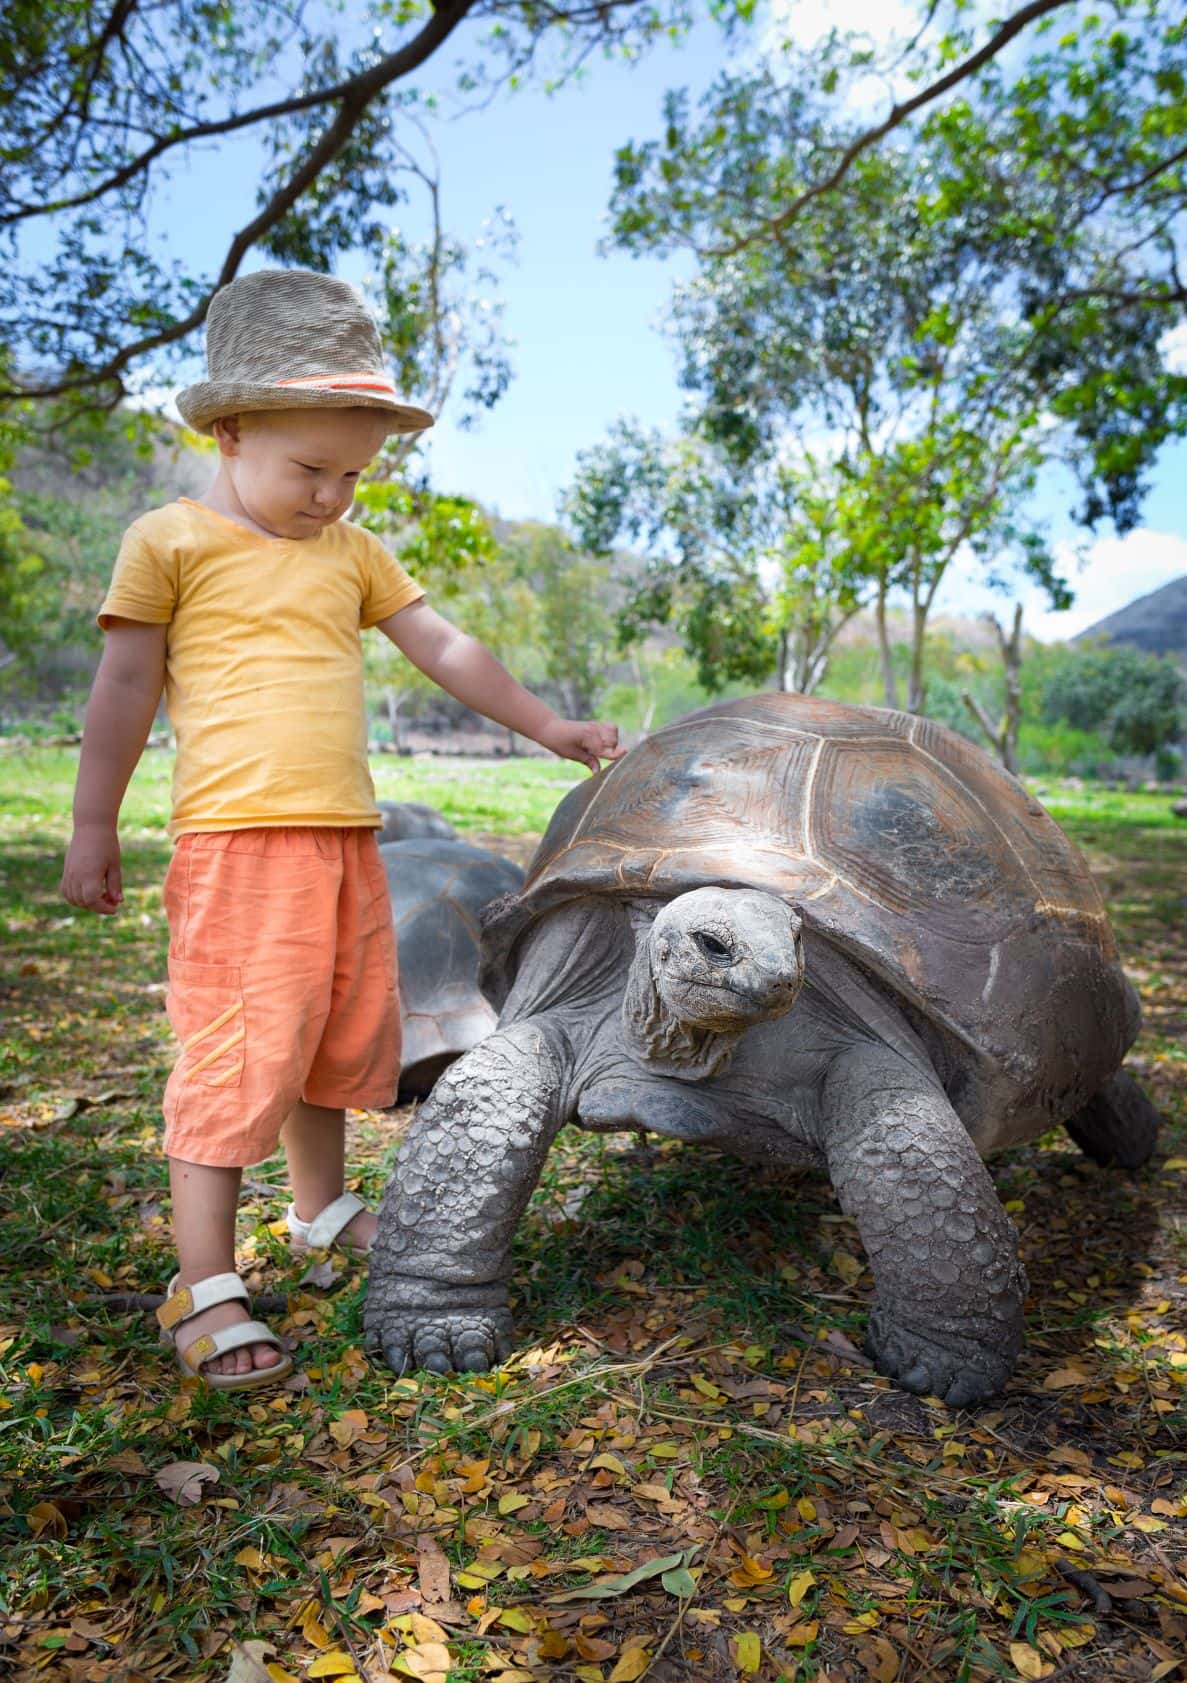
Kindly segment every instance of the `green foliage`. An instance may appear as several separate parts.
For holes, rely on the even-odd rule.
[[[810,692],[823,676],[835,636],[868,597],[873,578],[844,481],[807,454],[801,463],[731,460],[724,446],[694,432],[669,439],[624,420],[613,427],[607,441],[580,454],[577,475],[566,497],[566,510],[584,544],[603,554],[621,539],[646,549],[647,565],[633,580],[619,615],[620,643],[627,648],[655,628],[670,624],[679,632],[704,688],[712,694],[735,682],[763,685],[773,673],[780,687]]]
[[[477,319],[481,272],[460,292],[460,249],[442,236],[427,122],[444,100],[480,106],[500,88],[538,74],[558,85],[596,49],[634,59],[655,42],[683,35],[695,16],[689,0],[626,0],[612,8],[540,7],[532,0],[460,0],[432,7],[419,0],[370,0],[351,8],[293,8],[268,0],[229,4],[195,0],[99,7],[51,0],[6,6],[0,61],[0,321],[0,354],[12,353],[0,400],[23,393],[110,406],[128,393],[128,376],[151,360],[158,380],[173,356],[191,350],[210,299],[253,251],[281,264],[331,271],[348,251],[364,254],[389,313],[397,362],[434,362],[434,383],[451,383],[458,365],[447,342],[460,325],[449,295],[459,300],[471,360],[467,396],[479,407],[493,401],[505,382],[506,364],[496,318]],[[194,274],[172,261],[153,214],[197,151],[219,141],[223,167],[256,185],[256,213],[244,227],[234,195],[212,211],[210,267]],[[424,248],[391,231],[414,200],[427,201],[434,234]],[[448,44],[454,63],[442,86],[419,87],[413,78]],[[711,10],[725,33],[750,15],[749,0],[721,0]],[[432,326],[418,346],[408,330],[425,317]]]
[[[1079,517],[1091,524],[1107,513],[1121,530],[1137,521],[1149,466],[1164,440],[1187,430],[1187,379],[1168,364],[1164,334],[1185,294],[1175,259],[1187,201],[1187,110],[1181,65],[1186,25],[1146,0],[1118,0],[1107,28],[1098,15],[1069,7],[1074,24],[1054,40],[1032,30],[1007,56],[989,58],[911,128],[875,146],[846,101],[853,81],[884,68],[924,86],[982,43],[983,17],[958,4],[929,8],[903,62],[882,64],[863,41],[835,36],[806,53],[789,42],[779,59],[724,72],[696,110],[685,92],[667,95],[660,138],[620,149],[612,207],[614,241],[631,252],[694,251],[698,271],[677,289],[672,320],[693,405],[688,428],[741,467],[787,456],[788,442],[829,434],[836,461],[867,512],[862,561],[877,574],[882,598],[906,595],[914,618],[906,705],[926,705],[923,653],[930,607],[951,560],[970,547],[994,584],[1021,569],[1061,607],[1071,596],[1025,510],[1039,471],[1057,455],[1076,468],[1084,495]]]
[[[570,717],[587,718],[597,710],[611,659],[615,627],[612,604],[619,591],[607,565],[576,550],[559,528],[533,523],[515,524],[503,541],[503,549],[518,578],[528,583],[536,612],[535,629],[539,642],[535,654],[548,681],[554,686],[563,711]]]
[[[176,476],[175,457],[181,446],[173,430],[145,412],[120,411],[112,415],[74,415],[46,432],[26,424],[9,427],[5,445],[10,473],[0,481],[0,639],[10,656],[1,681],[8,690],[47,693],[78,682],[99,642],[94,620],[123,531],[131,518],[164,497],[162,483]]]
[[[1048,723],[1062,722],[1077,730],[1102,733],[1118,754],[1150,755],[1181,737],[1187,729],[1187,681],[1173,660],[1146,655],[1126,644],[1104,645],[1078,650],[1051,673],[1045,684],[1042,699],[1043,719]]]

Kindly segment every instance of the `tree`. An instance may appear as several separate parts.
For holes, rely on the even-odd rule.
[[[597,553],[609,553],[619,541],[643,546],[649,560],[620,613],[621,642],[637,642],[652,626],[674,623],[696,663],[700,682],[712,692],[737,679],[764,684],[774,671],[781,688],[811,693],[823,677],[834,638],[867,598],[871,581],[848,524],[849,504],[809,456],[801,464],[753,462],[751,472],[738,471],[725,451],[692,434],[667,439],[623,421],[604,443],[583,453],[565,506],[582,542]]]
[[[1099,644],[1076,650],[1047,678],[1042,697],[1043,714],[1049,723],[1063,721],[1079,730],[1102,732],[1117,753],[1146,756],[1181,738],[1187,730],[1187,680],[1172,659],[1144,654],[1126,644]]]
[[[0,438],[7,438],[8,470],[0,489],[0,634],[8,658],[0,657],[8,687],[44,695],[80,684],[89,673],[96,644],[95,613],[104,594],[120,539],[129,521],[165,494],[198,491],[207,474],[199,456],[188,448],[177,430],[148,412],[129,411],[115,416],[76,416],[68,429],[48,440],[28,432],[19,420],[6,430],[0,420]]]
[[[6,8],[0,58],[0,101],[4,130],[0,184],[0,343],[7,349],[0,398],[116,405],[151,359],[182,349],[200,326],[213,292],[233,278],[252,251],[278,262],[328,269],[349,249],[380,260],[394,213],[417,171],[408,163],[414,123],[435,102],[411,80],[455,36],[470,48],[456,79],[462,97],[523,79],[543,56],[560,81],[597,50],[635,57],[652,42],[686,29],[693,12],[688,0],[571,0],[543,7],[528,0],[371,0],[350,12],[289,6],[282,0],[106,0],[13,1]],[[205,275],[185,274],[162,253],[150,212],[172,176],[212,140],[222,144],[228,165],[259,174],[256,213],[238,229],[227,228],[225,247]],[[744,0],[716,0],[713,10],[727,29],[750,9]]]
[[[560,709],[569,717],[587,718],[595,715],[606,681],[615,641],[614,599],[619,593],[606,565],[576,550],[561,528],[533,522],[516,523],[501,539],[501,549],[516,578],[529,587],[535,610],[534,624],[544,676],[555,688]]]
[[[866,42],[836,36],[807,54],[789,43],[776,64],[721,78],[695,116],[684,94],[668,95],[663,140],[625,146],[618,157],[614,237],[629,250],[691,249],[717,282],[780,267],[799,277],[784,303],[806,305],[804,267],[815,267],[819,308],[808,317],[807,338],[827,355],[832,343],[820,337],[820,310],[828,299],[828,329],[845,340],[844,295],[852,290],[851,241],[832,247],[820,235],[870,225],[871,184],[912,157],[919,167],[897,196],[907,244],[945,247],[956,272],[978,280],[990,311],[1011,327],[998,368],[1057,423],[1058,445],[1080,476],[1086,524],[1108,515],[1124,531],[1137,520],[1147,470],[1161,444],[1187,427],[1187,380],[1166,365],[1165,334],[1187,305],[1179,247],[1187,222],[1187,18],[1153,0],[1115,0],[1107,9],[1052,0],[1022,7],[976,42],[982,23],[960,2],[927,5],[913,40],[874,55]],[[871,127],[854,120],[845,103],[853,78],[880,74],[919,87]],[[748,409],[734,422],[740,444],[761,428],[765,385],[758,373],[742,390]],[[770,379],[773,365],[764,323],[752,337],[756,362]],[[776,349],[794,348],[798,318],[791,312],[780,324]],[[779,384],[775,409],[797,407],[790,373]],[[894,264],[894,252],[879,241],[878,260]]]
[[[539,611],[534,592],[518,571],[513,557],[501,550],[483,510],[467,498],[415,493],[402,485],[374,481],[359,488],[362,523],[392,544],[402,563],[455,625],[479,639],[530,683],[533,676],[525,653],[539,644]],[[394,746],[401,746],[402,709],[412,699],[438,693],[437,687],[385,639],[377,636],[366,639],[363,669],[369,682],[381,686]]]
[[[887,706],[901,704],[887,632],[887,603],[898,590],[911,598],[912,640],[906,706],[923,708],[926,627],[938,591],[953,562],[971,553],[997,582],[1019,566],[1046,588],[1056,606],[1069,599],[1040,534],[1025,519],[1025,501],[1055,438],[1049,419],[1050,381],[1040,389],[1018,354],[1025,336],[1015,312],[1003,308],[999,273],[972,248],[962,226],[932,219],[925,204],[937,160],[926,155],[880,153],[853,164],[846,201],[822,197],[799,222],[794,252],[769,243],[722,256],[703,250],[697,275],[676,289],[672,322],[690,402],[690,429],[721,450],[741,475],[796,454],[829,456],[845,496],[848,545],[873,585]],[[751,74],[722,80],[694,142],[682,100],[668,99],[669,130],[662,162],[650,148],[621,159],[614,207],[616,237],[628,250],[667,249],[694,228],[718,226],[767,181],[799,167],[795,137],[804,96]],[[720,194],[706,197],[678,173],[688,150],[706,155]],[[809,128],[810,145],[820,144],[819,125]]]

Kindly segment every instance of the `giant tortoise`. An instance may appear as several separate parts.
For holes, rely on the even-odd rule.
[[[522,868],[499,855],[460,840],[431,836],[382,844],[379,850],[387,876],[397,941],[402,1031],[400,1090],[402,1098],[426,1096],[442,1070],[495,1028],[496,1012],[480,990],[478,981],[480,917],[485,905],[519,887],[523,880]]]
[[[380,845],[424,838],[457,839],[457,832],[454,826],[438,811],[425,803],[413,801],[396,802],[383,800],[375,802],[384,823],[376,836]]]
[[[1060,1124],[1096,1160],[1136,1167],[1153,1149],[1158,1114],[1120,1065],[1139,1025],[1139,1003],[1121,968],[1105,909],[1080,854],[1026,790],[969,741],[922,717],[792,695],[765,694],[710,707],[664,729],[562,801],[519,892],[496,904],[484,933],[486,988],[501,1006],[498,1029],[443,1076],[401,1150],[382,1203],[367,1310],[368,1335],[395,1368],[484,1369],[510,1350],[507,1278],[511,1238],[557,1129],[568,1120],[599,1131],[639,1126],[682,1140],[712,1142],[745,1157],[827,1168],[843,1210],[855,1216],[876,1282],[869,1346],[880,1368],[910,1390],[968,1404],[1002,1388],[1021,1348],[1024,1279],[1014,1231],[981,1157]]]

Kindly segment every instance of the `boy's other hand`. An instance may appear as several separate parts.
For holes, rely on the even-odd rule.
[[[67,852],[61,885],[61,894],[70,904],[105,915],[114,915],[122,901],[121,858],[117,832],[114,827],[76,829]]]
[[[559,756],[579,761],[595,772],[600,771],[602,759],[616,760],[628,751],[618,745],[618,726],[598,721],[557,719],[539,738],[540,743]]]

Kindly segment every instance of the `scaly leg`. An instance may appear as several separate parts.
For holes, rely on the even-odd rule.
[[[386,1187],[371,1257],[365,1326],[369,1344],[380,1348],[394,1370],[485,1371],[510,1352],[513,1328],[506,1301],[509,1254],[514,1234],[561,1121],[560,1104],[566,1066],[562,1040],[528,1021],[494,1033],[443,1074],[409,1131]]]
[[[868,1340],[878,1367],[911,1392],[940,1396],[954,1407],[977,1402],[1000,1391],[1010,1376],[1022,1343],[1022,1305],[1027,1283],[1017,1255],[1017,1236],[971,1140],[938,1084],[886,1049],[870,1046],[847,1051],[830,1067],[822,1095],[822,1135],[833,1183],[843,1209],[856,1217],[875,1278],[877,1294]]]

